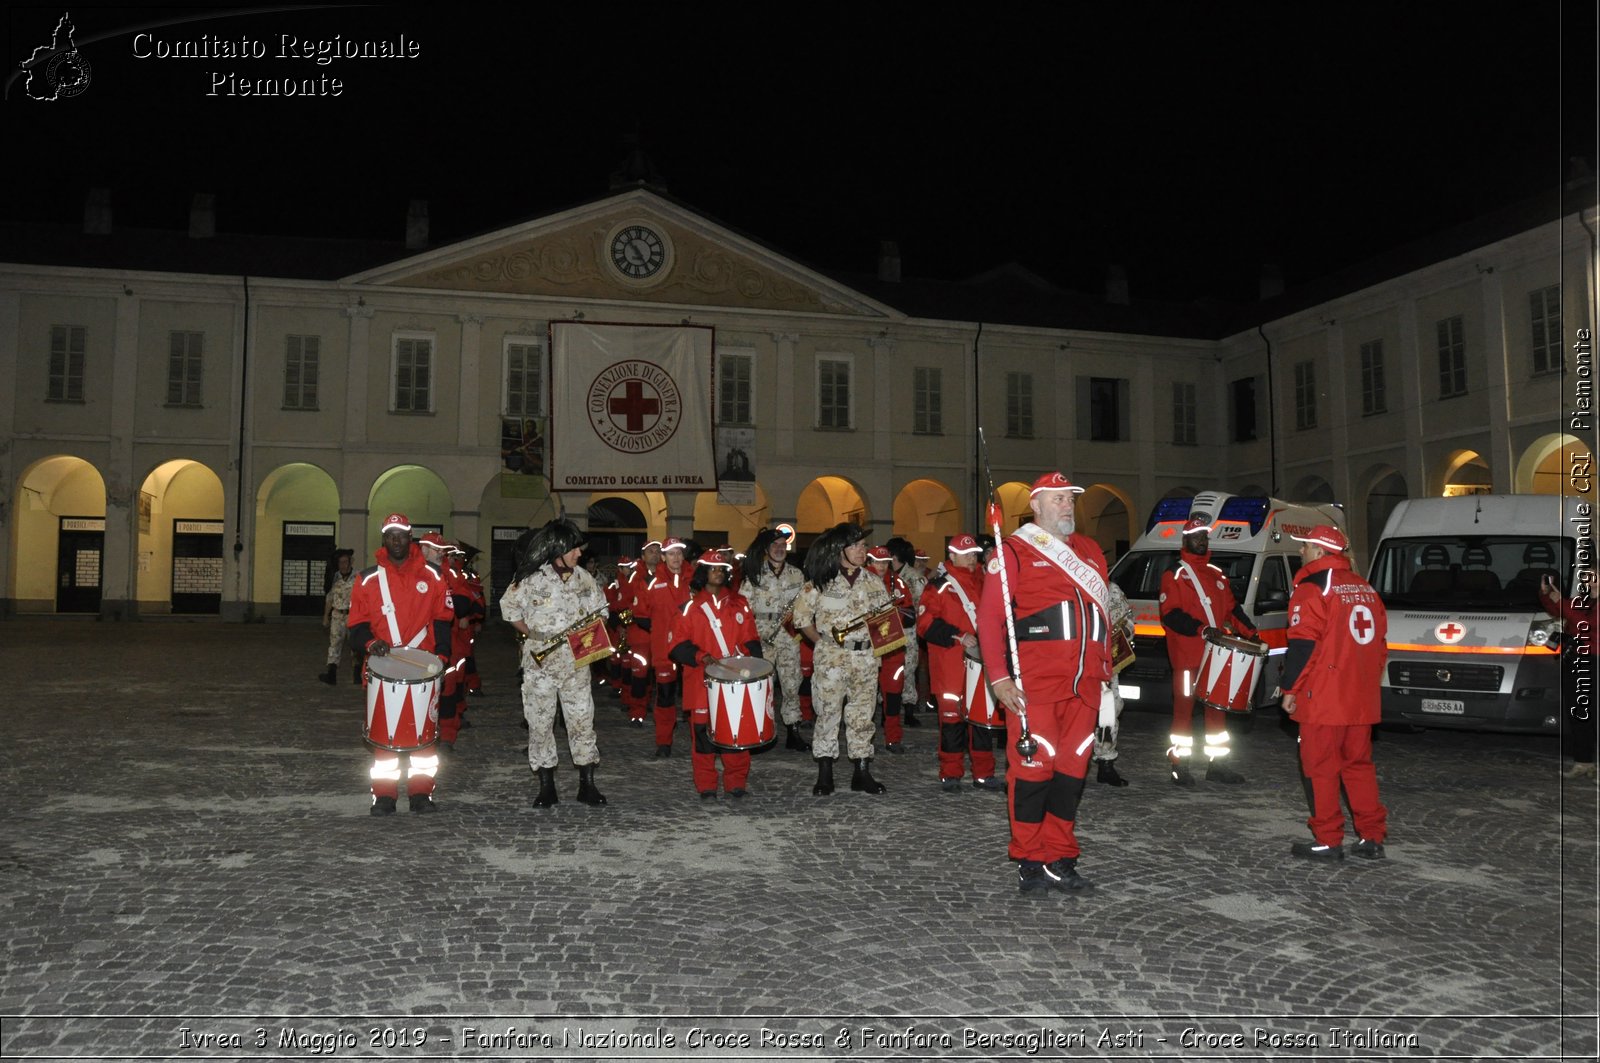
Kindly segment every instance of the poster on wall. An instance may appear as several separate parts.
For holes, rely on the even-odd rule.
[[[735,506],[752,506],[756,504],[755,435],[755,429],[746,427],[736,428],[720,427],[716,431],[716,464],[718,472],[717,488],[719,499],[723,504]]]
[[[548,437],[552,488],[559,491],[702,491],[715,489],[717,481],[712,425],[712,357],[715,331],[707,326],[663,326],[572,322],[551,323],[552,407]]]
[[[545,479],[545,418],[502,418],[501,456],[502,460],[501,495],[507,498],[542,498],[548,495]]]

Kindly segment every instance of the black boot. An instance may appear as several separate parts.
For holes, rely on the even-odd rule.
[[[1122,777],[1116,768],[1114,760],[1103,760],[1097,760],[1097,782],[1118,787],[1124,787],[1130,784]]]
[[[784,749],[802,752],[810,752],[811,745],[802,738],[796,725],[786,725],[787,736]]]
[[[545,808],[560,803],[555,784],[555,768],[538,768],[537,772],[540,785],[538,793],[533,803],[535,808]]]
[[[352,671],[352,683],[358,685],[362,683],[363,664],[362,660],[357,659],[353,662]]]
[[[335,685],[337,682],[337,663],[328,665],[325,671],[317,676],[321,681],[329,685]]]
[[[814,795],[823,796],[830,795],[834,792],[833,769],[833,760],[828,758],[817,758],[818,776],[813,788]]]
[[[590,805],[605,805],[607,801],[594,784],[593,779],[595,764],[577,766],[580,782],[577,797],[577,801]]]
[[[915,711],[915,706],[911,704],[906,704],[903,709],[903,725],[906,727],[921,727],[921,722]]]
[[[872,794],[884,794],[888,788],[873,778],[870,772],[870,758],[863,758],[854,761],[855,767],[851,783],[852,791],[864,792]]]

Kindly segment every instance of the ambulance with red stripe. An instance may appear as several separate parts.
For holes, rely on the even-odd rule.
[[[1184,523],[1197,514],[1213,522],[1210,538],[1211,563],[1228,578],[1233,595],[1256,626],[1269,651],[1251,706],[1273,705],[1287,645],[1288,600],[1299,565],[1299,545],[1291,535],[1306,534],[1319,523],[1345,529],[1344,511],[1336,504],[1297,504],[1262,496],[1237,496],[1220,492],[1204,492],[1191,497],[1161,499],[1152,509],[1145,531],[1109,574],[1123,591],[1135,613],[1134,663],[1119,673],[1118,680],[1126,707],[1171,711],[1171,671],[1158,604],[1162,573],[1176,568]]]
[[[1401,501],[1391,514],[1373,556],[1370,579],[1387,609],[1389,650],[1382,696],[1384,720],[1431,727],[1556,734],[1560,717],[1560,658],[1551,636],[1560,626],[1538,603],[1541,579],[1550,574],[1567,595],[1573,593],[1579,540],[1591,536],[1592,504],[1550,495],[1469,495]]]

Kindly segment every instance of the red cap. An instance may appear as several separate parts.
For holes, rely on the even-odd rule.
[[[1307,536],[1291,535],[1296,541],[1313,543],[1326,549],[1343,553],[1348,548],[1348,542],[1343,533],[1331,525],[1322,524],[1314,527]]]
[[[1213,523],[1209,518],[1198,514],[1190,517],[1183,526],[1183,531],[1185,535],[1199,532],[1210,533],[1213,527]]]
[[[412,526],[406,516],[400,513],[392,513],[386,519],[381,529],[381,532],[386,532],[392,528],[396,528],[402,530],[410,531]]]
[[[1066,490],[1075,493],[1083,493],[1084,489],[1074,485],[1064,476],[1059,472],[1052,472],[1040,476],[1034,483],[1030,492],[1030,498],[1042,491],[1051,490]]]
[[[419,544],[442,550],[448,549],[448,545],[440,533],[435,531],[429,531],[416,540],[420,543]]]
[[[653,539],[646,542],[641,548],[641,555],[644,550],[654,546],[658,548],[662,547],[661,541]]]
[[[867,557],[870,562],[888,563],[892,561],[892,555],[885,546],[872,546],[868,551]]]
[[[930,559],[929,555],[923,552],[919,549],[917,549],[914,555],[914,559],[925,561]]]
[[[952,539],[947,547],[948,553],[955,554],[980,553],[982,548],[973,535],[967,534],[961,534]]]
[[[731,557],[733,552],[731,546],[725,545],[704,552],[697,560],[697,564],[709,566],[725,567],[731,571],[733,567]]]
[[[625,555],[620,557],[617,562],[617,567],[635,567],[636,561],[630,556]]]
[[[685,545],[684,541],[676,537],[669,537],[660,544],[663,550],[677,549],[681,550],[685,549]]]

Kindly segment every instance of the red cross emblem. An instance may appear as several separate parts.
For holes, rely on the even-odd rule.
[[[608,412],[614,415],[622,415],[624,422],[624,430],[631,433],[638,433],[645,429],[645,416],[658,416],[662,407],[659,397],[645,398],[642,381],[635,379],[626,380],[621,390],[620,398],[615,393],[609,399]]]
[[[1370,609],[1364,605],[1357,605],[1352,609],[1349,619],[1349,628],[1357,644],[1366,645],[1373,640],[1376,628],[1375,621]]]
[[[1467,629],[1453,621],[1448,621],[1437,626],[1434,632],[1437,639],[1443,644],[1454,644],[1460,642],[1467,633]]]

